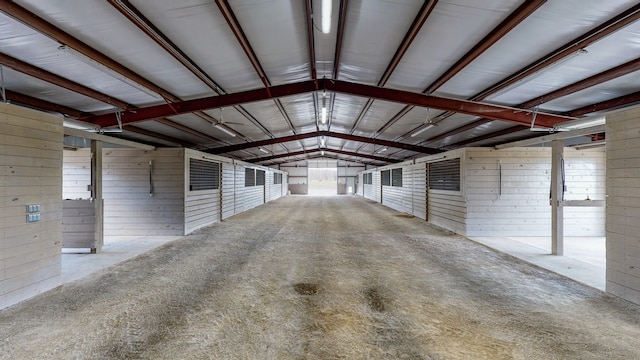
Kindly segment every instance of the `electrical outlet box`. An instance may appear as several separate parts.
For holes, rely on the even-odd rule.
[[[27,209],[27,213],[37,213],[41,211],[41,207],[40,204],[29,204],[31,205],[26,205]]]
[[[32,223],[40,221],[41,217],[40,213],[35,213],[31,214],[27,214],[26,219],[27,223]]]

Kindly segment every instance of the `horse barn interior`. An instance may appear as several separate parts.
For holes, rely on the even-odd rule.
[[[633,0],[107,0],[0,0],[0,359],[50,358],[383,359],[628,359],[640,357],[640,25],[640,4]]]

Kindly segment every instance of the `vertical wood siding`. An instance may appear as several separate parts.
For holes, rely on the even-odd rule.
[[[379,170],[402,169],[402,186],[382,186],[382,204],[398,211],[409,214],[413,213],[413,163],[405,163],[403,164],[398,164],[382,168]]]
[[[62,118],[7,104],[0,104],[0,198],[2,209],[0,215],[0,308],[11,305],[60,285],[61,264],[62,218],[62,158],[63,136]],[[30,204],[41,204],[41,221],[33,223],[26,223],[26,207]]]
[[[412,204],[412,214],[417,217],[427,221],[427,203],[426,198],[427,194],[426,187],[426,163],[417,163],[412,166],[412,173],[411,175],[413,199]]]
[[[183,235],[185,231],[185,197],[184,150],[171,148],[151,150],[127,149],[116,148],[103,150],[103,172],[104,226],[105,236],[147,236],[151,235],[166,236]],[[153,193],[151,194],[150,177],[148,172],[152,170],[151,176]]]
[[[486,148],[467,148],[465,162],[466,172],[465,191],[467,203],[467,236],[551,236],[551,208],[549,204],[551,157],[550,148],[519,148],[500,150],[494,150]],[[569,148],[564,151],[566,187],[565,200],[584,200],[588,195],[591,200],[604,200],[604,153],[600,151],[579,151]],[[604,207],[565,207],[565,236],[604,236]],[[500,166],[503,170],[500,184]]]
[[[222,219],[225,219],[235,215],[235,166],[230,163],[222,163],[222,185],[221,183],[222,190]],[[244,183],[241,185],[244,186]]]
[[[634,109],[607,116],[606,134],[607,138],[606,149],[607,163],[607,214],[607,245],[606,254],[607,278],[606,287],[607,291],[635,303],[640,304],[640,131],[640,109]]]

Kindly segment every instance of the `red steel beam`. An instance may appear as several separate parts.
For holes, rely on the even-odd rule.
[[[251,148],[255,148],[270,145],[293,141],[298,141],[310,138],[324,136],[332,138],[337,138],[345,140],[372,144],[408,150],[420,153],[433,154],[439,153],[439,150],[425,147],[402,143],[347,134],[325,131],[319,131],[276,138],[245,143],[226,146],[207,150],[207,152],[217,154],[227,153]]]
[[[394,55],[389,63],[377,85],[380,87],[384,87],[388,80],[424,24],[427,19],[437,4],[437,0],[429,0],[424,2],[420,10],[396,51]],[[373,99],[369,99],[357,117],[350,131],[352,135],[372,105],[374,101]],[[374,134],[374,137],[388,128],[389,127],[385,127]]]
[[[149,20],[136,8],[127,0],[107,0],[110,4],[148,36],[198,78],[216,93],[221,94],[226,92],[212,79],[186,54]]]
[[[180,114],[190,113],[196,111],[230,106],[298,94],[315,91],[316,87],[316,81],[305,81],[302,82],[257,89],[236,93],[222,95],[190,100],[180,101],[169,104],[164,104],[140,108],[133,111],[123,111],[122,118],[123,123],[132,123]],[[113,114],[106,114],[102,115],[89,117],[82,119],[102,126],[109,126],[114,124],[115,118]]]
[[[310,77],[314,81],[317,77],[316,63],[315,56],[315,52],[314,29],[312,13],[312,7],[311,0],[305,0],[305,13],[307,28],[307,36],[309,57]]]
[[[548,0],[527,0],[517,9],[512,13],[486,36],[444,73],[435,81],[425,89],[424,93],[430,94],[436,90],[457,74],[483,53],[487,50],[533,13]]]
[[[619,14],[608,21],[572,40],[542,57],[513,74],[472,97],[471,100],[476,101],[480,101],[509,87],[531,75],[535,74],[598,41],[618,30],[640,19],[640,3]],[[442,115],[440,121],[452,115],[451,113]]]
[[[230,6],[227,0],[215,0],[216,4],[221,12],[251,63],[264,85],[268,87],[271,85],[269,80],[257,57],[246,36]]]
[[[514,107],[527,109],[574,93],[640,70],[640,57],[613,68],[548,93],[529,100],[521,104]],[[564,115],[575,117],[581,116],[591,112],[606,110],[610,108],[617,107],[634,103],[634,96],[621,99],[608,101],[595,105],[590,105],[584,108],[573,110]],[[470,129],[468,124],[424,141],[425,142],[437,141],[441,139]],[[480,119],[473,123],[477,126],[492,121],[487,119]]]
[[[24,105],[28,107],[42,110],[47,111],[60,113],[66,115],[73,117],[80,117],[90,115],[84,112],[63,105],[52,103],[47,101],[9,90],[5,90],[5,94],[7,99],[10,103],[15,103]]]
[[[437,4],[438,0],[426,0],[423,4],[404,37],[400,45],[397,49],[395,53],[378,83],[378,86],[383,87],[386,83],[408,49],[431,13]]]
[[[257,163],[258,162],[263,162],[272,160],[282,158],[297,156],[308,154],[317,153],[323,151],[327,153],[333,153],[348,156],[363,158],[374,160],[384,163],[397,163],[402,161],[402,160],[386,158],[373,155],[365,154],[358,153],[335,149],[325,148],[314,148],[300,151],[285,153],[274,155],[262,157],[254,159],[244,160],[245,161]]]
[[[534,12],[547,1],[545,0],[528,0],[512,13],[452,66],[448,69],[436,80],[425,89],[423,93],[428,94],[432,93],[457,74],[483,53]],[[407,105],[375,133],[380,134],[385,131],[394,124],[413,108],[411,105]],[[439,116],[440,121],[452,115],[446,113]]]
[[[382,88],[362,84],[358,84],[337,80],[324,82],[324,87],[330,91],[400,103],[416,106],[429,107],[460,113],[485,117],[486,118],[511,122],[518,124],[530,124],[532,119],[533,113],[532,111],[464,100],[453,99],[415,93],[401,90]],[[570,117],[555,115],[544,113],[536,113],[536,126],[551,127],[556,124],[574,119]]]
[[[321,79],[316,82],[312,81],[306,81],[276,86],[265,89],[259,89],[236,93],[152,106],[123,112],[121,117],[123,124],[127,124],[174,115],[209,109],[287,96],[324,89],[335,92],[407,104],[415,106],[431,107],[443,110],[457,112],[520,124],[530,124],[533,115],[532,111],[464,100],[445,98],[404,91],[342,81]],[[537,112],[536,119],[536,126],[551,127],[556,124],[574,119],[570,117]],[[104,127],[111,126],[115,123],[115,116],[111,114],[97,115],[81,119]]]
[[[116,99],[105,94],[82,85],[47,71],[34,66],[18,59],[12,57],[3,53],[0,53],[0,64],[4,65],[22,73],[41,80],[55,85],[80,94],[122,109],[132,109],[131,105],[123,101]]]
[[[577,38],[572,40],[555,50],[547,54],[523,68],[517,72],[477,94],[470,99],[472,100],[483,100],[492,95],[542,70],[575,53],[632,23],[640,19],[640,4],[637,4],[606,22]]]
[[[180,100],[175,96],[131,70],[81,41],[18,5],[12,1],[0,1],[0,11],[44,35],[62,44],[70,47],[82,54],[100,63],[127,78],[161,95],[170,101],[176,101]]]
[[[633,105],[640,103],[640,91],[604,101],[599,103],[593,104],[569,111],[565,113],[569,116],[573,116],[577,117],[596,112],[608,110],[612,110],[618,108]]]
[[[338,79],[339,73],[339,69],[341,53],[346,21],[347,12],[348,4],[348,0],[340,0],[339,16],[337,29],[336,44],[334,58],[333,79]]]
[[[587,78],[543,95],[516,106],[520,108],[530,108],[553,100],[588,88],[620,77],[640,70],[640,58],[638,58],[613,68]]]

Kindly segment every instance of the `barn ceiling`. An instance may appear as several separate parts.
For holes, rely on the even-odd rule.
[[[183,146],[266,165],[323,157],[376,165],[391,163],[465,146],[487,146],[540,135],[530,127],[550,128],[562,122],[639,104],[640,93],[640,6],[636,0],[431,0],[329,0],[331,11],[323,10],[323,0],[22,0],[0,2],[0,43],[1,87],[6,101],[61,114],[113,136],[161,146]],[[323,33],[323,14],[330,14],[330,29]]]

